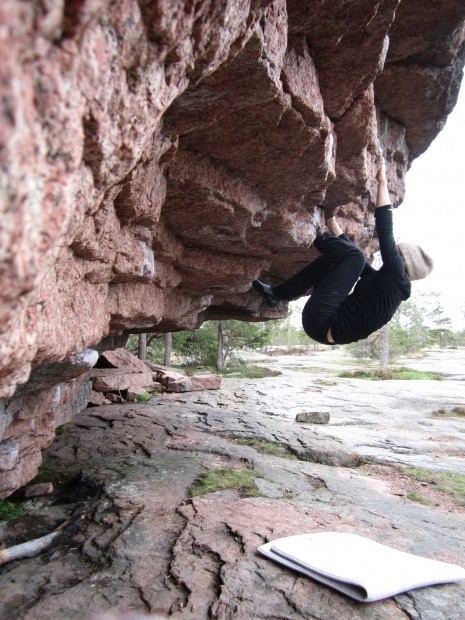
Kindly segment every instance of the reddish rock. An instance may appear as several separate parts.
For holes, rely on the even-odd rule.
[[[220,389],[221,386],[222,378],[220,375],[215,375],[208,374],[204,375],[195,375],[190,377],[191,381],[191,391],[206,390],[213,390]]]
[[[183,373],[167,367],[151,364],[150,366],[156,371],[156,379],[167,392],[185,392],[207,390],[215,390],[220,388],[222,379],[221,375],[215,375],[209,374],[188,376]]]
[[[136,372],[145,373],[149,372],[149,368],[147,364],[131,353],[131,352],[124,348],[119,348],[119,349],[102,352],[97,365],[101,368],[108,365],[115,368],[122,368]]]
[[[78,378],[71,381],[19,397],[6,404],[5,411],[1,416],[5,416],[8,421],[0,443],[0,498],[6,497],[16,489],[34,478],[42,461],[41,450],[51,443],[55,437],[55,427],[70,421],[72,417],[84,409],[89,399],[91,391],[91,381],[82,381]]]
[[[92,386],[93,390],[97,392],[101,392],[105,393],[113,391],[121,391],[126,390],[130,387],[144,387],[153,384],[152,373],[149,369],[144,372],[131,372],[122,368],[114,369],[94,369],[91,374]]]
[[[162,384],[168,392],[185,392],[206,390],[219,389],[221,386],[221,377],[214,375],[196,375],[198,376],[186,377],[179,379],[163,381]]]
[[[90,395],[89,398],[88,405],[96,406],[100,406],[104,404],[106,399],[103,393],[92,390]]]

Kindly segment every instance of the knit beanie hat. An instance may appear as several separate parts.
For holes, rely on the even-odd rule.
[[[411,243],[398,243],[397,248],[405,266],[407,276],[411,280],[417,280],[425,278],[432,271],[433,265],[433,261],[429,255],[419,246]]]

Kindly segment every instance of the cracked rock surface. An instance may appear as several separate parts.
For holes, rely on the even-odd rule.
[[[94,407],[81,412],[48,449],[42,476],[54,481],[55,496],[29,500],[29,515],[2,528],[2,541],[7,546],[46,534],[67,518],[73,523],[60,544],[39,556],[5,565],[0,571],[1,619],[87,618],[91,612],[135,612],[175,618],[262,619],[376,619],[455,620],[465,617],[465,583],[422,588],[374,604],[360,604],[256,554],[258,545],[278,537],[314,531],[350,531],[406,551],[463,565],[465,538],[463,532],[464,508],[439,501],[425,506],[407,499],[408,489],[398,487],[399,467],[410,465],[444,471],[463,471],[464,419],[437,419],[430,416],[440,403],[447,408],[464,399],[464,379],[449,370],[463,359],[463,351],[435,353],[428,365],[450,371],[444,381],[378,382],[338,378],[334,369],[345,365],[339,351],[320,351],[306,357],[268,358],[259,362],[281,370],[282,375],[258,380],[224,379],[221,391],[181,394],[161,394],[145,404]],[[220,469],[251,473],[257,488],[251,496],[238,487],[194,496],[190,492],[203,475]],[[313,408],[331,413],[327,426],[295,423],[295,412]]]

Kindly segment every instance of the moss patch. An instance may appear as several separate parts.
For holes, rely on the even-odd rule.
[[[258,489],[255,483],[253,470],[249,469],[235,469],[221,468],[211,470],[204,476],[191,488],[190,493],[191,497],[194,497],[229,489],[234,489],[239,491],[241,497],[255,497],[259,495]]]
[[[138,395],[136,400],[138,401],[136,402],[143,403],[148,402],[151,398],[150,394],[147,392],[143,392],[143,393]]]
[[[374,380],[443,380],[442,376],[436,373],[419,371],[407,368],[408,367],[401,367],[390,369],[382,373],[378,370],[367,370],[362,369],[350,371],[343,371],[337,376],[345,378],[356,378]]]
[[[271,442],[255,438],[247,438],[237,437],[233,439],[237,444],[252,447],[261,453],[289,459],[296,459],[297,457],[290,451],[289,447],[283,444],[275,442]]]
[[[465,506],[465,475],[453,472],[433,472],[419,468],[404,468],[403,473],[413,479],[432,486],[435,490],[450,496],[456,505],[461,506]]]
[[[412,491],[414,492],[410,492],[407,496],[411,501],[414,501],[420,503],[424,505],[431,505],[433,502],[429,499],[416,492]]]
[[[27,512],[24,507],[19,504],[15,502],[7,501],[0,501],[0,521],[9,521],[25,516]]]

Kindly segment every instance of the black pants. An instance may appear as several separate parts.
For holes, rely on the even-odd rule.
[[[279,285],[273,287],[274,294],[279,298],[285,300],[292,300],[307,294],[312,290],[311,296],[303,309],[302,322],[305,332],[313,339],[324,344],[330,344],[327,339],[327,332],[331,325],[331,320],[341,305],[347,297],[363,271],[366,262],[363,252],[344,235],[337,237],[325,233],[315,239],[314,246],[323,254],[289,279]]]

